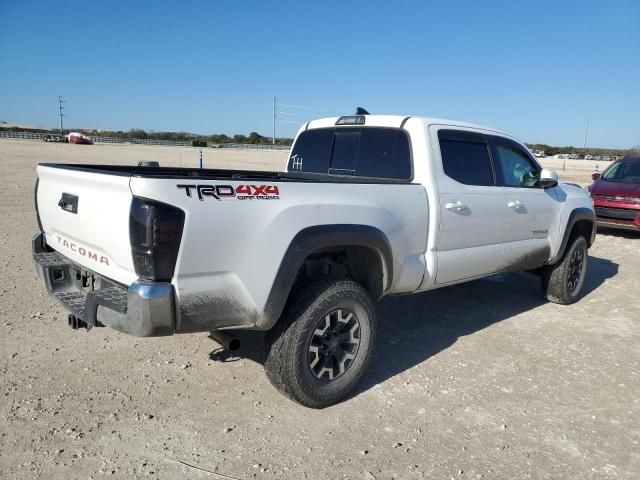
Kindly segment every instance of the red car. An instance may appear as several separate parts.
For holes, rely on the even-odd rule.
[[[640,155],[628,155],[609,166],[602,174],[596,172],[592,176],[594,182],[589,188],[589,193],[593,200],[598,226],[618,228],[640,231]]]
[[[78,132],[72,132],[67,135],[68,141],[68,143],[88,145],[93,145],[93,140],[88,136]]]

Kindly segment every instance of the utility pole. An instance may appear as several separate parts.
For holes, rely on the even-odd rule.
[[[62,98],[62,96],[59,96],[59,107],[60,127],[60,134],[64,136],[63,127],[63,116],[67,116],[62,111],[66,108],[62,106],[65,102]]]
[[[583,151],[585,151],[585,156],[586,154],[586,147],[588,131],[589,124],[590,118],[590,108],[591,100],[589,97],[588,102],[586,115],[585,124],[585,128],[583,142]],[[595,171],[598,172],[598,165],[596,161],[595,164]]]
[[[275,95],[273,98],[273,131],[272,144],[274,144],[275,146],[276,140],[276,131],[277,111],[277,98]]]
[[[590,116],[590,108],[591,100],[589,97],[588,102],[587,110],[586,114],[585,127],[583,143],[583,149],[587,148],[586,147],[587,137],[589,124]]]

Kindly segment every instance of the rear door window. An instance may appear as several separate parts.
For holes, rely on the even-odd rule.
[[[347,128],[343,127],[307,130],[301,133],[294,146],[290,156],[288,170],[293,172],[328,173],[339,175],[353,175],[362,177],[396,179],[409,181],[412,177],[412,161],[410,144],[408,134],[403,129],[375,127]]]
[[[460,183],[468,185],[489,186],[495,185],[493,168],[489,151],[489,146],[484,136],[478,133],[453,130],[439,130],[438,135],[444,172],[447,176]]]

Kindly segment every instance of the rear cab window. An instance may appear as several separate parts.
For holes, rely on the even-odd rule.
[[[315,173],[412,181],[412,162],[410,142],[408,134],[404,129],[385,127],[334,127],[308,130],[301,132],[294,145],[289,159],[288,170],[292,172]]]
[[[333,143],[333,133],[328,129],[320,129],[312,131],[316,133],[311,135],[306,131],[299,135],[289,159],[288,171],[302,171],[312,173],[328,173],[329,165],[329,157]]]

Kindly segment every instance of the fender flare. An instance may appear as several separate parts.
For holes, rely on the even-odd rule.
[[[582,207],[580,208],[575,208],[570,214],[564,232],[561,244],[559,249],[555,256],[548,261],[547,265],[553,264],[559,261],[564,253],[570,238],[573,228],[578,221],[585,220],[592,224],[591,237],[586,239],[589,247],[592,245],[595,239],[596,231],[596,219],[594,211],[591,209]]]
[[[292,239],[282,259],[262,313],[255,323],[253,329],[260,330],[267,330],[272,328],[277,322],[281,315],[299,270],[306,258],[313,252],[323,248],[327,248],[347,246],[358,246],[371,248],[379,254],[384,271],[384,280],[383,291],[387,291],[391,287],[393,280],[393,257],[389,242],[385,234],[376,227],[354,224],[331,224],[308,227],[302,230]]]

